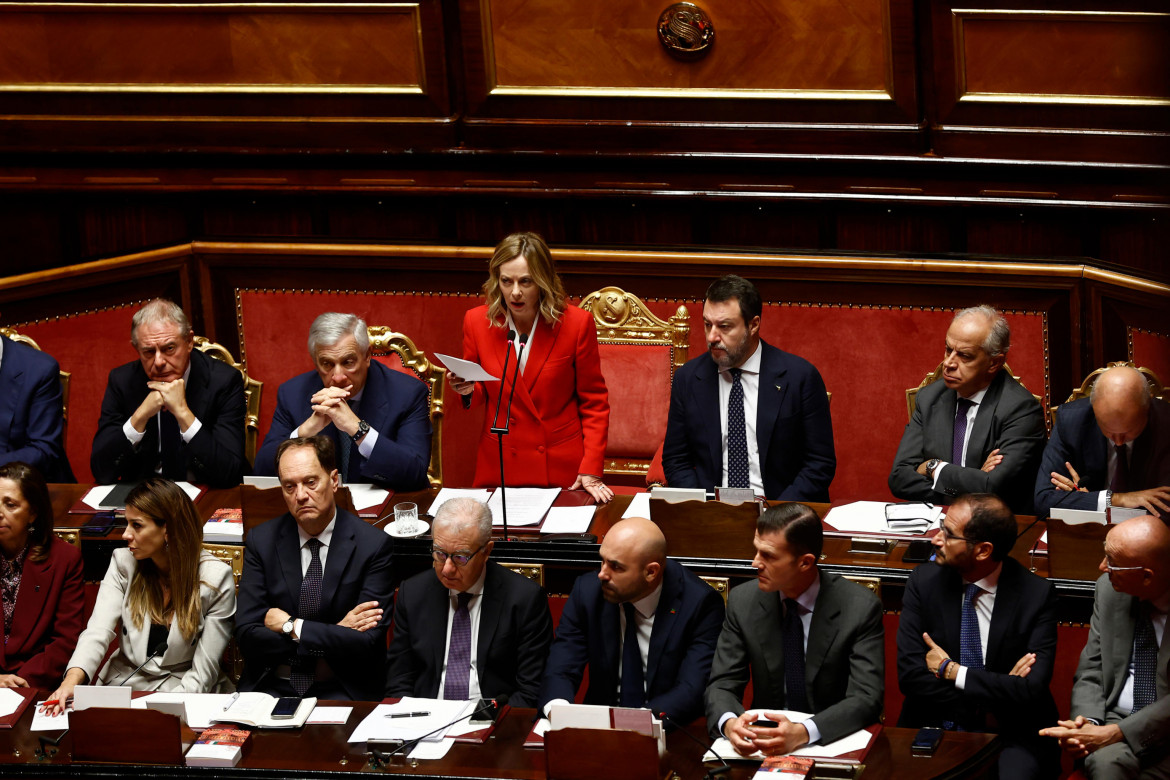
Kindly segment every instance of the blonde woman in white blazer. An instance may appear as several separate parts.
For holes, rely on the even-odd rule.
[[[97,676],[96,684],[126,684],[137,690],[210,692],[232,688],[219,663],[232,633],[236,594],[231,567],[202,550],[202,524],[191,500],[174,482],[156,477],[145,480],[127,495],[127,548],[115,550],[87,626],[68,665],[62,684],[49,698],[48,711],[64,710],[76,685],[91,681],[115,637],[120,645]]]

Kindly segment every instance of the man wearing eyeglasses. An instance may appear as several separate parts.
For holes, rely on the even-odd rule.
[[[908,578],[897,637],[899,686],[906,697],[897,726],[916,728],[931,726],[947,729],[998,733],[1004,746],[999,757],[1000,778],[1056,778],[1060,769],[1059,749],[1036,733],[1058,714],[1049,689],[1056,649],[1056,591],[1050,582],[1031,573],[1009,556],[1017,535],[1016,517],[1001,499],[991,494],[969,494],[958,498],[951,506],[933,540],[936,561],[920,564]]]
[[[425,571],[402,582],[394,606],[393,638],[388,655],[386,697],[409,696],[461,700],[508,696],[512,705],[522,707],[535,706],[552,636],[552,624],[546,595],[538,584],[489,560],[492,549],[490,512],[483,503],[466,497],[446,501],[435,514],[432,531],[433,574]]]
[[[1105,540],[1105,556],[1098,568],[1104,573],[1097,581],[1089,635],[1076,672],[1070,707],[1071,719],[1041,731],[1041,735],[1053,737],[1076,759],[1085,759],[1084,770],[1091,780],[1134,778],[1170,778],[1170,694],[1166,685],[1170,666],[1170,642],[1166,641],[1167,612],[1170,607],[1170,530],[1161,519],[1145,515],[1112,527]]]

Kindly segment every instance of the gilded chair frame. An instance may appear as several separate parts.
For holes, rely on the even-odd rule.
[[[71,379],[71,373],[60,369],[59,374],[62,398],[62,446],[67,438],[68,413]],[[0,334],[15,342],[22,343],[39,351],[43,351],[35,340],[8,327],[0,327]]]
[[[1162,385],[1161,381],[1153,371],[1146,367],[1139,367],[1132,360],[1110,362],[1106,366],[1096,369],[1086,376],[1081,385],[1072,391],[1064,403],[1069,403],[1090,396],[1093,386],[1101,374],[1110,368],[1121,367],[1129,367],[1135,369],[1143,376],[1152,396],[1164,400],[1167,395],[1167,388]],[[1049,408],[1049,422],[1050,428],[1055,422],[1056,413],[1060,405],[1054,405]]]
[[[254,464],[258,446],[259,415],[263,382],[254,379],[247,374],[243,365],[237,362],[227,348],[202,336],[194,336],[194,347],[205,354],[236,369],[241,373],[244,383],[246,402],[245,433],[245,454],[249,464]]]
[[[942,378],[944,364],[940,363],[932,372],[928,373],[917,387],[905,390],[908,420],[912,419],[916,406],[917,395],[923,389],[934,382]],[[1011,371],[1009,365],[1005,362],[1001,369],[1026,388],[1020,378]],[[1033,393],[1033,397],[1042,408],[1045,403],[1041,397]]]
[[[542,588],[545,586],[545,572],[543,563],[534,563],[503,561],[498,561],[500,566],[535,582]]]
[[[428,387],[429,412],[432,429],[430,460],[427,473],[430,486],[437,488],[442,487],[442,422],[444,414],[445,368],[430,361],[422,350],[418,349],[412,340],[404,334],[392,331],[388,326],[369,325],[367,329],[369,334],[371,356],[384,356],[392,353],[398,355],[404,367],[419,377]]]
[[[653,314],[639,297],[616,286],[608,286],[588,294],[578,307],[593,314],[599,344],[643,346],[667,346],[669,350],[670,371],[669,380],[673,380],[674,372],[688,360],[690,328],[689,314],[685,306],[680,305],[670,320],[664,320]],[[624,475],[646,475],[652,459],[616,458],[606,457],[604,467],[605,474]]]

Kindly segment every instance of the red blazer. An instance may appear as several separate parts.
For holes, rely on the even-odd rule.
[[[46,560],[39,562],[26,559],[21,579],[10,637],[6,645],[0,642],[0,670],[23,677],[30,686],[53,691],[59,685],[84,625],[84,591],[82,557],[79,549],[54,537]]]
[[[555,327],[540,319],[531,343],[525,348],[528,356],[524,373],[520,375],[512,404],[510,433],[504,437],[505,474],[508,485],[569,488],[580,474],[602,475],[610,412],[607,389],[601,372],[596,330],[592,314],[572,306],[566,309]],[[474,483],[479,488],[499,485],[499,457],[496,436],[490,431],[497,398],[502,386],[510,389],[516,354],[511,355],[507,377],[500,382],[477,383],[471,397],[472,405],[486,403]],[[480,306],[466,312],[463,325],[465,359],[478,362],[490,373],[501,377],[507,346],[505,328],[491,326],[486,317],[487,306]]]

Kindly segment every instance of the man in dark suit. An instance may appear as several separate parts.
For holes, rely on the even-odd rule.
[[[297,376],[280,385],[274,417],[255,462],[256,474],[274,475],[274,456],[279,444],[290,437],[324,435],[334,440],[343,483],[373,483],[398,491],[427,488],[427,470],[430,459],[432,433],[426,384],[371,359],[367,323],[353,314],[325,313],[316,318],[309,333],[309,352],[316,369]]]
[[[552,623],[546,594],[536,583],[489,560],[494,543],[491,537],[491,513],[483,503],[466,497],[447,500],[437,512],[432,525],[434,572],[424,571],[402,583],[395,599],[392,641],[388,657],[386,697],[412,696],[462,700],[508,696],[513,706],[535,707],[552,637]]]
[[[180,307],[168,300],[154,299],[136,312],[132,320],[131,341],[140,358],[110,371],[91,457],[91,468],[96,482],[135,481],[157,474],[172,480],[187,480],[216,487],[237,486],[246,469],[245,444],[246,400],[242,376],[236,369],[193,349],[193,337],[188,319]]]
[[[332,441],[324,436],[286,440],[276,452],[276,463],[289,513],[256,527],[246,536],[243,575],[239,588],[236,617],[236,639],[245,663],[239,686],[241,690],[262,690],[274,695],[374,701],[382,699],[385,682],[385,636],[391,592],[391,537],[335,505],[335,492],[339,486]]]
[[[1045,514],[1055,507],[1103,512],[1107,507],[1141,508],[1155,516],[1170,520],[1170,404],[1152,397],[1143,375],[1134,368],[1119,366],[1108,369],[1098,376],[1088,399],[1080,399],[1059,408],[1051,438],[1047,444],[1035,483],[1036,513]]]
[[[1043,730],[1042,735],[1058,738],[1059,743],[1073,758],[1085,758],[1085,770],[1090,780],[1165,780],[1170,777],[1170,646],[1166,633],[1170,596],[1170,530],[1163,521],[1148,515],[1115,525],[1106,537],[1105,556],[1099,567],[1103,574],[1097,581],[1089,635],[1076,672],[1070,707],[1071,720]]]
[[[1052,583],[1033,574],[1009,556],[1016,539],[1018,523],[1002,499],[990,494],[968,494],[954,500],[934,540],[936,561],[921,564],[910,574],[897,634],[899,686],[906,697],[897,726],[915,728],[926,726],[999,733],[1004,745],[999,757],[1000,778],[1055,778],[1060,770],[1059,750],[1053,742],[1038,736],[1038,730],[1056,719],[1057,710],[1049,688],[1056,651],[1056,593]]]
[[[590,669],[585,704],[649,708],[657,715],[665,712],[667,727],[686,725],[702,713],[702,698],[724,610],[720,594],[666,555],[665,537],[655,524],[645,518],[629,518],[612,526],[601,544],[602,569],[595,575],[587,573],[577,580],[563,611],[549,657],[538,707],[545,713],[550,703],[573,701],[586,668]]]
[[[75,482],[64,448],[63,433],[64,429],[59,366],[54,358],[25,344],[0,336],[0,464],[20,461],[36,467],[48,482]]]
[[[946,504],[963,493],[993,493],[1002,497],[1016,513],[1032,512],[1032,482],[1045,441],[1044,410],[1034,397],[1002,368],[1010,345],[1010,326],[1000,313],[989,306],[978,306],[957,312],[946,334],[942,381],[932,383],[918,393],[915,410],[902,438],[887,482],[892,493],[900,499]]]
[[[824,383],[815,367],[803,359],[762,342],[759,335],[763,303],[753,283],[732,274],[715,281],[707,290],[702,314],[709,355],[691,359],[674,376],[662,463],[669,486],[712,489],[717,486],[752,488],[758,494],[774,500],[830,501],[828,491],[836,466],[831,417]]]
[[[785,754],[810,743],[834,741],[878,721],[883,701],[884,645],[880,602],[870,590],[818,568],[823,541],[821,521],[810,507],[794,502],[769,509],[759,519],[753,543],[758,580],[737,586],[729,595],[726,620],[721,632],[705,696],[708,728],[712,737],[725,736],[739,754],[749,755],[758,750],[767,755]],[[758,714],[745,712],[742,700],[749,677],[753,686],[752,708],[765,710],[765,717],[779,724],[775,727],[754,726]],[[783,709],[812,715],[803,721],[791,720],[774,711]]]

